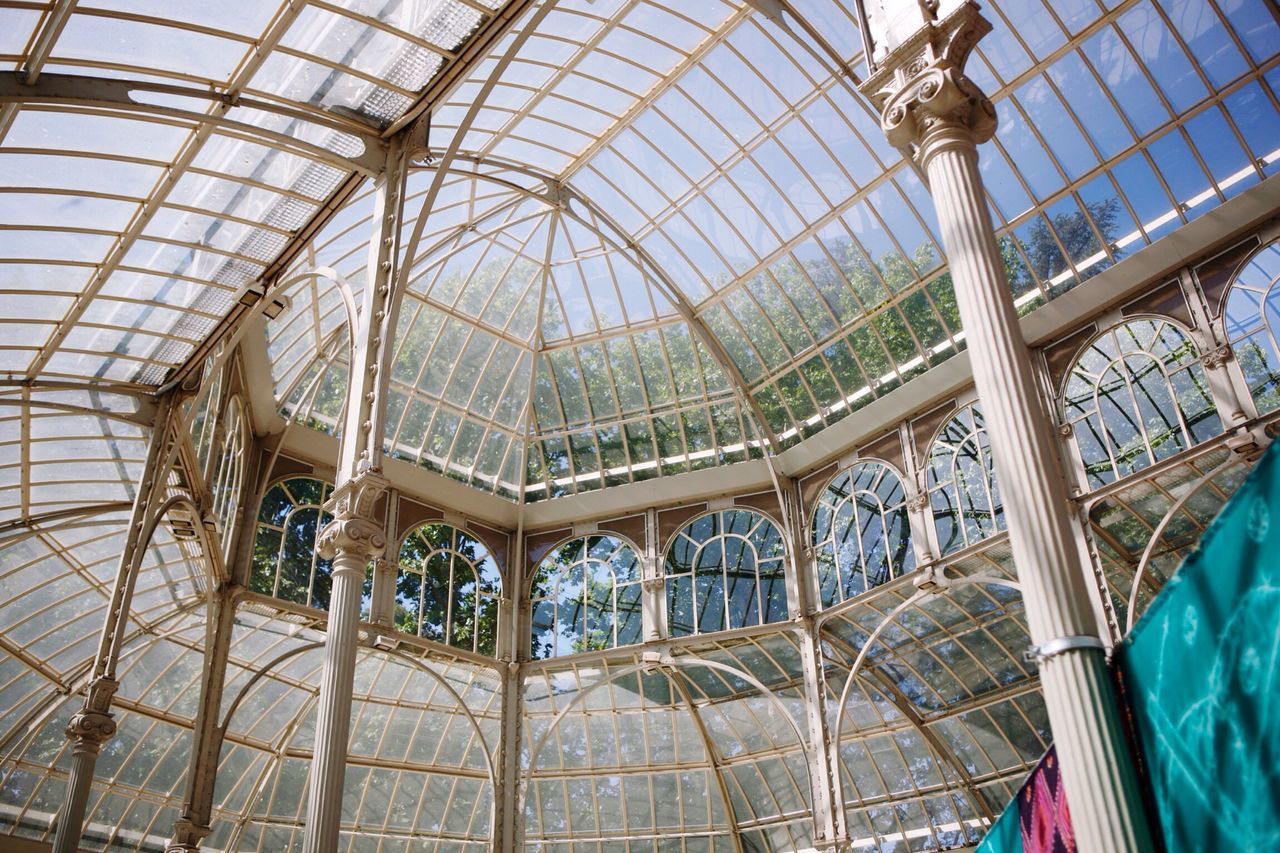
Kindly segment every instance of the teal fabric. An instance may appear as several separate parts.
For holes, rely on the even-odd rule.
[[[1023,847],[1020,827],[1018,798],[1015,796],[991,827],[977,849],[979,853],[1022,853]]]
[[[1166,846],[1169,851],[1280,850],[1280,615],[1280,448],[1273,445],[1226,507],[1123,644],[1117,656]]]

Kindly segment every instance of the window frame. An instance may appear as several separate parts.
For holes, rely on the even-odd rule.
[[[671,536],[662,551],[661,568],[663,603],[668,635],[673,638],[702,635],[781,622],[790,618],[790,605],[786,591],[791,556],[783,526],[767,512],[753,507],[731,506],[702,512],[690,518]],[[732,602],[723,542],[728,538],[741,539],[754,554],[754,590],[756,621],[751,622],[744,618],[741,625],[735,625],[730,617]],[[698,614],[698,562],[713,540],[721,542],[720,583],[723,598],[719,628],[703,628],[705,612]],[[691,625],[689,630],[677,630],[676,614],[680,611],[673,601],[685,577],[689,580]],[[764,524],[769,526],[780,549],[776,555],[760,558],[758,549],[751,539]],[[682,536],[692,544],[694,549],[688,564],[688,571],[671,572],[672,555]],[[744,535],[724,528],[722,518],[726,513],[745,513],[756,517]],[[767,619],[773,599],[764,594],[765,579],[781,582],[782,596],[782,614]],[[716,529],[704,542],[698,543],[690,533],[695,525],[710,517],[717,517]],[[776,563],[776,578],[761,573],[761,563]],[[744,616],[754,611],[749,605]],[[704,569],[704,574],[712,574]]]

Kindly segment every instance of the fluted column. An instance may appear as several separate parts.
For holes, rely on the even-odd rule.
[[[80,847],[84,819],[97,757],[102,745],[115,734],[116,724],[111,713],[112,700],[119,687],[116,675],[125,640],[136,580],[154,522],[153,513],[165,486],[168,467],[167,457],[174,439],[170,429],[170,420],[175,410],[175,396],[169,395],[161,405],[156,417],[141,480],[136,493],[122,553],[119,558],[110,601],[105,615],[84,705],[69,721],[65,733],[72,742],[72,766],[65,799],[57,820],[53,853],[75,853]]]
[[[313,760],[311,768],[304,850],[310,853],[337,853],[351,712],[360,610],[366,568],[371,561],[381,555],[387,544],[382,525],[373,518],[374,505],[388,484],[378,473],[366,471],[340,485],[328,506],[335,517],[319,535],[319,554],[332,562],[332,582],[323,667],[317,711],[317,724]]]
[[[63,812],[56,828],[53,850],[58,851],[74,851],[78,849],[97,758],[102,745],[114,735],[117,726],[109,711],[112,698],[119,685],[114,679],[98,678],[90,684],[85,706],[73,715],[65,729],[66,736],[72,741],[72,763]]]
[[[370,561],[382,555],[386,545],[384,526],[375,517],[375,506],[390,484],[381,476],[382,444],[392,343],[400,300],[394,290],[407,159],[403,138],[398,137],[389,143],[385,171],[378,177],[373,220],[375,231],[369,247],[368,280],[355,329],[351,329],[353,348],[342,439],[339,450],[337,487],[326,508],[335,518],[319,535],[320,553],[332,560],[332,583],[325,646],[303,848],[306,853],[336,853],[338,848],[363,580]]]
[[[991,138],[996,122],[993,106],[961,72],[973,44],[991,28],[972,3],[964,3],[895,46],[862,89],[882,110],[882,126],[891,143],[912,154],[926,173],[932,193],[992,449],[1031,636],[1040,653],[1040,676],[1075,831],[1081,851],[1135,851],[1151,849],[1151,839],[1141,808],[1133,762],[1120,725],[1120,716],[1072,527],[1065,477],[1048,416],[1039,398],[1028,347],[1023,339],[988,211],[977,161],[977,145]]]

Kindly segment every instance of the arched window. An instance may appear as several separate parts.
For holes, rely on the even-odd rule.
[[[822,606],[834,605],[915,568],[905,491],[900,479],[889,466],[877,461],[865,461],[837,474],[822,492],[814,514],[811,539],[815,554]]]
[[[1223,315],[1225,331],[1258,409],[1262,413],[1280,408],[1280,241],[1270,244],[1254,255],[1238,274],[1227,295]]]
[[[399,570],[396,582],[396,625],[399,630],[486,655],[494,655],[502,582],[496,563],[483,543],[463,531],[444,523],[427,523],[415,529],[405,538],[399,553]]]
[[[1222,432],[1197,350],[1187,334],[1170,322],[1157,319],[1136,319],[1104,332],[1079,355],[1067,377],[1063,403],[1066,420],[1071,426],[1091,487],[1101,486],[1145,468]]]
[[[738,628],[783,620],[788,617],[784,564],[785,546],[779,529],[764,515],[747,509],[732,509],[708,513],[693,520],[678,533],[668,547],[665,560],[668,624],[670,635],[679,636]]]
[[[209,390],[199,395],[198,404],[192,419],[190,429],[194,448],[201,476],[203,477],[214,440],[218,409],[220,402],[223,370],[219,369],[215,374],[213,368],[216,358],[215,354],[210,354],[205,360],[202,383]]]
[[[328,607],[331,588],[331,562],[319,556],[317,546],[318,534],[333,517],[321,509],[333,490],[333,485],[314,478],[296,477],[279,482],[269,489],[263,499],[259,514],[252,565],[250,588],[280,599],[323,609]]]
[[[640,642],[641,636],[641,570],[638,556],[634,549],[619,538],[607,535],[593,535],[573,539],[555,548],[539,565],[531,589],[532,619],[531,656],[536,659],[611,648]]]
[[[994,474],[988,438],[980,408],[974,403],[962,409],[941,428],[930,450],[928,469],[928,485],[940,550],[945,554],[979,541],[1005,528],[1004,514]]]
[[[247,426],[242,402],[238,396],[232,396],[223,415],[223,441],[214,471],[211,487],[214,514],[217,521],[225,556],[229,557],[244,479],[244,460]]]

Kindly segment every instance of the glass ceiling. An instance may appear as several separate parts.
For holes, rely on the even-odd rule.
[[[953,355],[964,345],[928,192],[914,168],[883,140],[874,111],[855,89],[865,61],[851,10],[833,0],[802,0],[778,23],[735,1],[675,4],[644,0],[563,0],[502,68],[512,34],[494,40],[481,62],[452,68],[468,40],[494,22],[499,0],[315,0],[301,5],[133,1],[106,6],[0,2],[0,60],[13,70],[0,80],[0,283],[6,306],[0,372],[15,379],[76,380],[143,390],[163,384],[219,326],[249,282],[327,264],[360,290],[372,202],[357,184],[381,167],[384,140],[432,99],[429,146],[439,153],[461,132],[460,150],[410,263],[386,441],[393,453],[510,499],[531,501],[747,459],[800,441]],[[996,104],[1001,125],[981,164],[1016,298],[1027,312],[1277,171],[1279,33],[1273,9],[1259,0],[993,1],[984,10],[994,25],[968,67]],[[277,399],[308,424],[333,430],[346,369],[338,298],[321,281],[269,330]],[[410,177],[406,229],[414,225],[432,171],[426,164]],[[484,82],[501,67],[495,87],[468,128],[458,126]]]
[[[489,0],[271,3],[129,0],[106,5],[58,2],[0,4],[0,62],[6,71],[0,109],[0,289],[4,290],[6,345],[0,352],[0,371],[19,378],[90,380],[128,386],[155,387],[186,361],[234,306],[239,288],[266,277],[303,228],[353,175],[366,174],[382,161],[382,130],[405,114],[502,3]],[[124,81],[108,86],[84,78]]]
[[[63,798],[70,748],[62,731],[89,674],[155,412],[148,395],[196,360],[252,282],[331,268],[288,289],[289,309],[266,325],[275,401],[294,419],[333,434],[341,424],[349,345],[337,275],[358,298],[365,285],[373,189],[388,137],[429,108],[432,154],[463,136],[414,252],[394,347],[385,441],[392,454],[514,501],[535,501],[760,457],[801,441],[954,355],[964,344],[927,187],[880,133],[874,112],[855,89],[865,64],[853,15],[841,0],[791,0],[803,20],[770,21],[742,1],[560,0],[520,49],[469,127],[459,125],[514,36],[496,36],[506,10],[527,21],[532,2],[491,0],[311,0],[281,3],[0,0],[0,702],[4,752],[0,831],[43,839]],[[997,105],[1001,129],[980,160],[1016,301],[1027,313],[1280,170],[1280,24],[1265,0],[988,0],[983,11],[994,25],[968,69]],[[636,851],[678,836],[684,849],[803,848],[815,844],[806,734],[781,723],[805,718],[800,643],[786,626],[677,642],[673,659],[655,668],[638,647],[523,666],[522,831],[537,849],[598,848],[622,834]],[[818,638],[829,731],[838,731],[839,807],[857,849],[970,844],[1044,748],[1048,735],[1018,598],[1003,535],[952,555],[951,576],[968,582],[941,596],[913,599],[910,578],[825,610]],[[378,837],[382,849],[488,849],[506,671],[447,653],[360,649],[344,832]],[[207,574],[195,548],[162,526],[146,553],[127,623],[116,737],[101,756],[87,820],[96,849],[162,847],[181,808],[208,631]],[[300,838],[324,618],[254,600],[236,610],[211,846],[278,851]],[[1125,619],[1135,559],[1176,494],[1227,456],[1221,448],[1101,497],[1090,516],[1119,619]],[[1225,469],[1162,535],[1140,607],[1240,478]],[[421,157],[408,177],[405,232],[413,230],[440,160]]]
[[[927,189],[912,166],[885,143],[872,110],[836,63],[862,73],[862,49],[850,11],[826,0],[794,4],[822,37],[818,43],[798,24],[784,28],[738,3],[612,2],[559,2],[504,70],[462,143],[416,252],[399,332],[386,439],[392,453],[499,495],[531,501],[742,460],[799,442],[953,355],[964,343]],[[981,42],[969,70],[997,104],[1001,130],[980,161],[1017,302],[1026,313],[1274,173],[1280,165],[1276,19],[1260,2],[1019,2],[987,4],[996,31]],[[269,331],[278,399],[305,422],[333,431],[344,373],[340,302],[321,282]],[[372,205],[366,193],[324,228],[293,269],[330,265],[357,285],[363,274]],[[430,147],[443,151],[505,46],[503,41],[433,113]],[[433,167],[423,166],[410,178],[406,231],[418,214]]]

